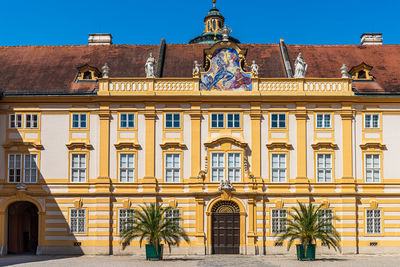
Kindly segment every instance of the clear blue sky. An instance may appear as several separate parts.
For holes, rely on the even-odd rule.
[[[88,33],[106,32],[111,33],[115,44],[159,44],[161,38],[165,38],[168,43],[186,43],[204,30],[203,18],[212,5],[212,0],[92,0],[62,0],[0,0],[0,46],[11,45],[54,45],[87,44]],[[244,43],[278,43],[281,37],[289,44],[358,44],[362,32],[383,32],[384,44],[400,44],[400,24],[399,19],[400,1],[392,0],[346,0],[244,0],[217,0],[217,6],[226,19],[226,24],[233,30],[232,35]]]

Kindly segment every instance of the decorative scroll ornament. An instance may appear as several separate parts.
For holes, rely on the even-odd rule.
[[[152,53],[150,53],[149,57],[146,62],[145,67],[146,78],[155,78],[155,66],[156,62],[155,58],[154,58]]]
[[[306,74],[308,66],[302,56],[302,53],[300,52],[297,57],[294,66],[295,64],[295,73],[294,78],[304,78]]]
[[[229,179],[227,180],[222,180],[220,181],[220,185],[218,189],[220,191],[235,191],[235,189],[230,180]]]
[[[228,25],[224,25],[224,27],[219,31],[222,35],[222,41],[227,42],[229,41],[229,35],[230,35],[232,31],[231,29],[226,26]]]
[[[103,78],[109,78],[109,74],[110,68],[106,62],[102,68],[103,74]]]
[[[27,185],[22,183],[18,183],[16,186],[16,190],[19,191],[26,191],[27,187]]]
[[[349,75],[347,66],[344,64],[343,64],[340,70],[341,70],[342,79],[343,78],[350,78],[350,75]]]

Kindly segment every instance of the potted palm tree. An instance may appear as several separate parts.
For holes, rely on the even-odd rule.
[[[182,239],[189,243],[190,242],[188,236],[178,223],[173,220],[165,218],[166,213],[170,212],[173,208],[169,207],[164,207],[154,203],[149,204],[151,205],[141,206],[142,209],[134,212],[134,216],[127,221],[120,234],[121,238],[121,242],[124,250],[128,246],[129,246],[132,240],[139,238],[140,248],[142,245],[143,240],[147,240],[149,244],[146,244],[146,259],[162,260],[163,243],[167,244],[171,253],[171,245],[177,245],[178,247]]]
[[[278,238],[278,242],[282,242],[288,239],[287,246],[288,251],[297,239],[301,243],[296,245],[297,256],[298,260],[308,259],[309,260],[315,260],[316,241],[320,240],[322,245],[327,246],[330,250],[331,246],[335,251],[340,250],[340,238],[339,234],[331,222],[338,217],[332,216],[328,220],[322,216],[322,204],[318,206],[309,203],[308,206],[306,204],[298,202],[299,208],[293,206],[293,211],[290,213],[291,219],[286,221],[286,229]]]

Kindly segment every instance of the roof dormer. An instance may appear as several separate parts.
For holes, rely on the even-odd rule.
[[[360,81],[364,81],[364,80],[368,81],[369,80],[373,80],[374,77],[371,75],[370,71],[371,71],[373,67],[363,62],[362,63],[356,66],[354,66],[349,70],[349,74],[351,75],[353,80]]]
[[[78,68],[78,72],[76,82],[96,82],[98,78],[101,78],[101,72],[95,67],[93,67],[87,64],[84,65]]]

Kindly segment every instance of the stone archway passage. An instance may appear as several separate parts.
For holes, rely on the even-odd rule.
[[[218,201],[212,208],[211,220],[212,226],[212,254],[239,254],[240,248],[240,213],[239,206],[235,202],[229,201]]]
[[[9,205],[8,210],[8,254],[34,253],[35,255],[38,242],[38,211],[37,207],[33,204],[29,202],[24,201],[20,201]]]

